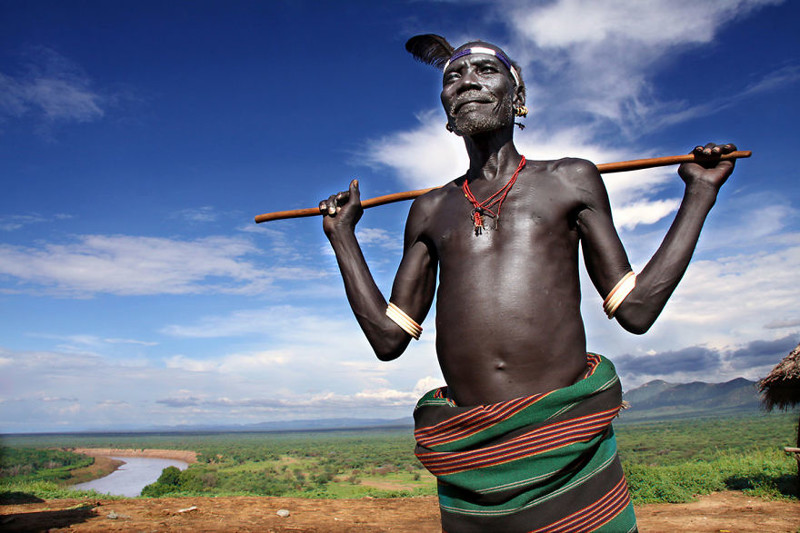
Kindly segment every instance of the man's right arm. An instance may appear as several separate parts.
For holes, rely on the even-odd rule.
[[[412,337],[386,316],[387,302],[374,281],[355,235],[355,227],[363,212],[357,180],[353,180],[348,191],[340,193],[320,203],[320,211],[324,214],[323,228],[334,250],[345,287],[346,294],[354,314],[378,358],[387,361],[400,357]],[[391,301],[419,324],[423,321],[431,306],[435,289],[437,266],[429,245],[422,237],[422,230],[427,218],[421,202],[417,201],[412,206],[406,226],[403,257],[393,285]]]

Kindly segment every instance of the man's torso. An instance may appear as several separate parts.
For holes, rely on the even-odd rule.
[[[425,234],[439,263],[439,285],[437,293],[437,355],[452,396],[461,406],[492,403],[565,386],[577,379],[585,367],[585,336],[580,311],[577,214],[581,208],[574,181],[566,179],[572,159],[556,162],[529,162],[502,205],[498,229],[494,230],[495,218],[485,218],[486,231],[475,235],[471,205],[460,188],[463,178],[448,184],[429,198],[431,212]],[[506,177],[491,182],[479,181],[469,184],[480,202],[505,184]]]

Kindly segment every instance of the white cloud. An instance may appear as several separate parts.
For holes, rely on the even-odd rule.
[[[155,346],[159,344],[157,342],[149,341],[144,341],[133,339],[111,338],[104,338],[103,341],[110,344],[128,344],[144,346]]]
[[[656,64],[699,45],[709,43],[720,29],[734,19],[742,17],[763,6],[780,3],[781,0],[734,0],[726,2],[683,0],[652,0],[645,5],[635,0],[613,0],[602,2],[587,0],[561,0],[553,2],[500,2],[499,8],[507,13],[515,38],[511,46],[525,69],[537,72],[536,80],[528,79],[532,92],[543,97],[545,105],[556,112],[549,116],[562,116],[567,110],[589,112],[591,122],[600,118],[614,123],[625,131],[642,130],[663,107],[654,94],[648,77]],[[680,112],[686,105],[680,105],[672,120],[696,115]],[[692,113],[709,113],[714,107],[693,107]],[[545,83],[548,90],[538,90],[538,83]],[[774,78],[773,82],[784,83],[791,80]],[[671,111],[676,112],[674,102]]]
[[[677,210],[680,202],[676,199],[666,199],[668,200],[639,201],[614,209],[614,219],[615,225],[619,228],[632,229],[639,224],[651,224],[658,221]]]
[[[32,214],[18,215],[12,214],[0,215],[0,230],[5,231],[14,231],[29,225],[41,223],[51,220],[63,220],[71,218],[73,217],[67,214],[59,213],[46,217],[39,214],[31,213]]]
[[[275,338],[291,338],[302,337],[306,339],[317,339],[321,332],[348,331],[353,324],[350,316],[336,316],[315,314],[304,307],[284,306],[273,306],[262,309],[236,311],[224,316],[209,316],[199,319],[192,325],[171,325],[163,328],[162,332],[176,337],[207,338],[228,337],[268,333]]]
[[[724,338],[730,338],[732,333],[742,340],[751,336],[757,338],[763,333],[768,317],[782,316],[786,317],[794,315],[800,293],[800,271],[794,267],[800,260],[800,247],[795,246],[775,251],[723,257],[713,260],[696,261],[691,264],[684,280],[661,320],[678,325],[687,324],[702,325],[708,333],[708,328],[725,333]]]
[[[589,347],[613,358],[625,354],[628,362],[657,353],[679,353],[686,347],[699,347],[719,353],[734,350],[755,340],[774,341],[793,334],[800,341],[800,322],[797,315],[797,302],[800,297],[800,275],[796,267],[800,258],[800,245],[776,245],[747,254],[737,253],[706,259],[695,259],[690,265],[683,279],[652,329],[644,336],[631,336],[615,323],[607,320],[601,311],[601,297],[595,294],[586,294],[582,310],[587,329]],[[721,363],[715,367],[700,368],[671,376],[672,380],[722,381],[740,376],[755,379],[764,376],[764,367],[744,368]],[[625,377],[625,388],[635,387],[659,373],[639,374],[629,372]],[[591,287],[588,279],[583,278],[584,286]],[[676,363],[674,371],[683,370]]]
[[[398,235],[381,228],[359,227],[357,229],[357,238],[360,244],[365,247],[376,247],[386,251],[394,252],[398,253],[402,252],[403,239],[402,235]]]
[[[218,214],[212,206],[204,206],[196,208],[188,208],[179,210],[173,214],[173,218],[179,218],[192,223],[205,222],[212,222],[218,220]]]
[[[440,125],[445,123],[444,112],[429,111],[417,115],[419,125],[411,130],[394,133],[368,143],[362,155],[370,164],[390,167],[405,186],[416,189],[439,186],[463,174],[469,164],[462,140]],[[676,179],[674,169],[656,168],[631,172],[605,174],[604,179],[615,212],[615,221],[620,228],[633,229],[639,224],[651,224],[672,213],[677,207],[677,200],[650,200],[667,182]],[[558,159],[566,156],[584,158],[599,164],[653,156],[646,153],[634,153],[588,141],[590,137],[583,129],[576,127],[550,131],[542,130],[532,131],[526,130],[516,136],[515,142],[521,153],[532,160]],[[368,243],[375,238],[374,230],[365,230]]]
[[[726,206],[720,206],[722,211],[731,211],[739,209],[745,215],[732,220],[726,220],[725,227],[712,227],[702,238],[703,250],[714,250],[723,248],[742,249],[749,246],[762,246],[780,234],[784,239],[790,237],[791,233],[783,233],[792,220],[798,218],[798,210],[786,204],[781,200],[771,198],[758,194],[734,199]]]
[[[439,378],[435,378],[431,376],[427,376],[418,380],[413,390],[414,395],[418,398],[429,391],[441,387],[445,385],[444,379]]]
[[[6,431],[40,431],[61,427],[78,430],[90,427],[147,427],[185,423],[199,423],[198,414],[203,416],[202,423],[252,423],[282,419],[330,417],[407,417],[423,388],[442,382],[430,377],[415,381],[408,376],[426,375],[431,369],[408,368],[397,361],[390,366],[376,360],[350,335],[349,339],[332,338],[325,350],[316,345],[309,349],[302,338],[280,349],[226,354],[205,359],[177,356],[167,357],[162,365],[154,361],[132,368],[136,361],[93,354],[53,351],[31,352],[0,349],[0,364],[4,364],[0,379],[0,424]],[[85,375],[103,375],[103,380],[86,380]],[[435,370],[435,357],[428,361]]]
[[[415,130],[398,132],[374,141],[360,155],[366,163],[387,166],[395,170],[403,183],[415,189],[439,186],[463,174],[468,169],[468,159],[461,139],[447,132],[444,126],[446,122],[443,112],[426,111],[417,115],[419,125]]]
[[[67,244],[44,243],[34,247],[0,245],[0,274],[16,279],[19,283],[16,287],[39,286],[50,292],[68,296],[90,296],[97,293],[125,295],[219,293],[253,294],[265,291],[275,279],[315,279],[324,275],[310,268],[277,266],[267,270],[244,258],[249,255],[262,252],[246,239],[215,236],[192,240],[116,235],[84,235]]]
[[[724,2],[693,0],[649,0],[645,6],[635,0],[607,0],[603,2],[588,0],[562,0],[555,2],[529,4],[524,7],[518,7],[514,17],[509,17],[517,31],[541,47],[561,48],[585,44],[597,44],[618,39],[644,46],[666,46],[685,43],[705,43],[710,41],[718,28],[736,17],[744,15],[757,6],[779,3],[780,0],[731,0]]]
[[[219,367],[219,362],[211,360],[209,361],[193,359],[182,355],[175,355],[165,360],[165,364],[167,368],[187,371],[192,372],[208,372],[217,370]]]
[[[104,117],[104,98],[92,88],[92,83],[88,76],[76,65],[53,50],[45,47],[29,49],[24,72],[18,75],[0,74],[0,117],[20,117],[29,113],[47,122],[88,122]]]
[[[204,360],[191,358],[181,355],[172,356],[164,361],[167,368],[183,370],[193,372],[219,372],[225,374],[238,374],[245,375],[256,372],[273,369],[278,365],[285,365],[292,357],[291,351],[264,351],[242,354],[230,354],[218,359]]]

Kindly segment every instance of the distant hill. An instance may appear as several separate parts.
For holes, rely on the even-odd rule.
[[[689,383],[671,383],[660,380],[654,380],[623,394],[623,399],[629,403],[630,407],[622,412],[619,422],[626,422],[676,418],[705,417],[712,417],[737,414],[755,414],[762,412],[761,401],[754,382],[741,377],[724,383],[693,382]]]
[[[143,431],[182,432],[228,432],[317,431],[356,429],[413,427],[413,419],[409,417],[397,419],[373,419],[351,418],[316,419],[306,419],[264,422],[251,424],[229,425],[196,425],[162,426],[147,429]]]

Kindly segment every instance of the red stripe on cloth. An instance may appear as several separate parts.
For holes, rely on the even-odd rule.
[[[617,414],[619,407],[610,410],[552,424],[526,433],[506,442],[479,450],[472,450],[461,452],[428,452],[417,454],[418,458],[431,473],[437,476],[447,475],[469,470],[502,464],[525,457],[545,452],[579,442],[585,442],[602,432]]]
[[[591,414],[576,418],[562,421],[534,429],[506,442],[484,448],[459,452],[424,452],[418,455],[427,459],[434,464],[446,461],[460,460],[466,457],[478,458],[506,451],[522,444],[550,439],[578,430],[603,424],[611,420],[618,409],[618,407],[610,410]]]
[[[509,418],[532,405],[548,394],[538,394],[532,396],[475,408],[438,424],[415,430],[415,438],[420,445],[428,448],[468,437]]]
[[[480,406],[432,426],[416,429],[415,437],[419,445],[429,448],[438,445],[449,443],[475,434],[497,423],[504,421],[550,394],[546,392],[485,406]],[[601,360],[599,355],[592,353],[587,353],[587,370],[581,379],[585,379],[593,375]],[[444,398],[441,387],[433,395],[438,398]]]
[[[592,504],[567,516],[560,520],[538,529],[531,531],[531,533],[580,533],[592,531],[598,528],[615,517],[627,507],[630,501],[627,486],[623,477],[611,490]]]
[[[587,353],[587,365],[588,369],[586,373],[583,378],[583,380],[593,375],[599,364],[602,358],[597,354],[591,353]]]

